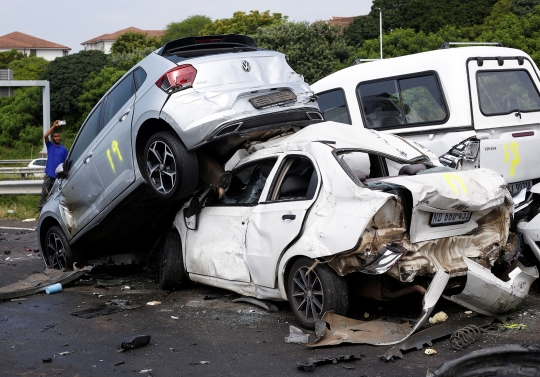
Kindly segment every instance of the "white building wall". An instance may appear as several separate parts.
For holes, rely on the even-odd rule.
[[[109,54],[111,48],[114,41],[99,41],[101,42],[91,43],[83,43],[85,50],[97,50],[102,51],[107,54]]]

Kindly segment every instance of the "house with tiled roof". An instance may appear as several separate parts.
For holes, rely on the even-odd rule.
[[[71,48],[23,33],[16,31],[5,35],[0,36],[0,52],[9,51],[13,49],[31,56],[43,57],[45,60],[51,61],[58,57],[67,56]]]
[[[144,30],[133,27],[128,27],[128,28],[117,31],[113,33],[107,34],[102,35],[81,43],[84,47],[85,50],[99,50],[105,53],[110,53],[111,46],[116,40],[119,37],[123,34],[129,31],[132,32],[143,33],[150,37],[157,37],[159,38],[164,35],[165,32],[162,30]]]

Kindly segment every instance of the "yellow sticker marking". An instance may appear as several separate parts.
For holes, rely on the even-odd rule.
[[[108,148],[107,152],[107,156],[110,163],[112,169],[115,174],[115,168],[112,158],[110,150]]]
[[[510,149],[513,153],[514,154],[514,158],[511,162],[510,167],[510,175],[511,177],[514,176],[515,170],[515,166],[519,164],[520,162],[520,158],[518,152],[518,145],[516,142],[512,142],[511,144],[510,142]]]
[[[444,173],[443,176],[446,181],[458,196],[459,194],[459,190],[456,186],[453,181],[455,181],[459,183],[461,187],[461,189],[463,193],[467,193],[468,192],[466,186],[463,181],[461,177],[455,174],[449,173]]]
[[[118,146],[118,143],[115,139],[112,143],[112,148],[113,152],[117,154],[120,161],[124,160],[122,158],[122,156],[120,150]]]
[[[504,161],[505,165],[508,161],[509,155],[508,153],[508,149],[506,144],[504,144],[504,150],[505,156]]]

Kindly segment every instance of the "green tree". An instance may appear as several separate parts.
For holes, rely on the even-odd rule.
[[[149,47],[141,50],[136,50],[132,52],[128,53],[120,53],[111,55],[111,64],[119,69],[125,70],[126,71],[130,69],[155,50],[153,47]]]
[[[8,68],[14,71],[14,80],[38,80],[42,75],[48,66],[49,62],[43,58],[39,57],[32,56],[24,59],[19,60],[15,60],[8,64],[7,68]]]
[[[461,30],[453,26],[445,26],[436,33],[431,33],[427,34],[421,31],[417,32],[412,29],[397,29],[390,33],[383,35],[383,57],[388,58],[406,55],[433,50],[440,48],[441,44],[446,41],[468,41],[463,36]],[[366,40],[361,48],[357,49],[351,56],[350,63],[355,59],[376,59],[380,57],[380,49],[379,38]]]
[[[99,73],[105,66],[109,65],[109,57],[100,51],[94,50],[90,51],[84,51],[56,59],[50,63],[43,75],[42,79],[50,81],[51,99],[51,119],[65,119],[68,123],[65,129],[76,129],[77,125],[76,122],[81,118],[81,111],[78,106],[84,83],[91,73]]]
[[[405,29],[413,29],[418,32],[422,30],[425,34],[434,33],[446,26],[453,26],[457,28],[464,28],[482,24],[485,18],[490,15],[496,0],[479,0],[473,1],[451,0],[444,1],[436,0],[374,0],[370,13],[365,16],[358,17],[343,31],[348,44],[355,47],[361,46],[364,41],[375,38],[379,36],[379,7],[382,11],[383,33],[389,33],[393,30],[400,28]]]
[[[13,97],[0,98],[0,146],[10,148],[18,146],[23,147],[30,145],[34,145],[37,147],[41,144],[43,136],[42,131],[43,127],[42,122],[41,88],[35,87],[30,88],[21,88],[16,90]]]
[[[17,51],[18,50],[13,49],[12,50],[3,52],[0,52],[0,69],[7,69],[9,64],[14,61],[23,59],[27,56],[25,54]]]
[[[512,2],[511,9],[512,13],[516,14],[518,16],[525,16],[529,14],[533,10],[535,6],[540,5],[540,0],[513,0]]]
[[[161,46],[161,40],[157,37],[151,37],[147,35],[147,33],[132,32],[128,31],[120,36],[116,40],[111,47],[111,54],[127,53],[131,53],[137,50],[141,50],[149,47],[155,49]]]
[[[240,34],[251,35],[255,33],[259,27],[265,27],[273,25],[278,25],[287,21],[288,17],[284,16],[280,13],[276,13],[270,14],[270,11],[261,12],[252,10],[249,14],[239,11],[234,13],[232,18],[222,19],[215,20],[213,23],[208,24],[201,30],[200,35],[212,35],[235,34]]]
[[[84,83],[82,93],[79,97],[79,110],[82,114],[79,124],[81,124],[92,109],[114,83],[125,74],[127,70],[114,67],[105,67],[98,73],[91,73],[88,79]]]
[[[338,27],[328,25],[324,23],[315,23],[310,25],[306,22],[284,22],[258,29],[257,33],[253,36],[259,47],[282,52],[288,56],[291,67],[298,73],[302,74],[308,83],[312,83],[333,72],[339,64],[348,58],[350,52]]]
[[[162,42],[165,43],[169,41],[189,36],[196,36],[200,34],[201,30],[203,30],[205,26],[212,23],[211,18],[203,15],[195,15],[187,17],[184,21],[179,22],[174,22],[170,23],[166,26],[165,33],[162,37]]]

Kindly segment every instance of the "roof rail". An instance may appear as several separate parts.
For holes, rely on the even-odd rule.
[[[449,49],[452,45],[473,46],[483,45],[484,46],[491,46],[504,47],[501,42],[445,42],[441,45],[440,49]]]

